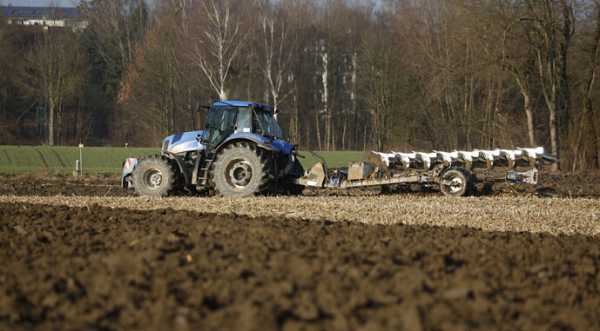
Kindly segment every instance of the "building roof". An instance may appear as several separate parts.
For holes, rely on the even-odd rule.
[[[221,106],[242,107],[254,107],[267,110],[271,109],[271,106],[253,102],[237,100],[223,100],[221,101],[215,102],[214,106]]]
[[[40,18],[45,17],[68,18],[73,18],[73,19],[81,17],[81,13],[78,8],[70,7],[31,7],[9,6],[0,6],[0,11],[1,15],[6,17],[21,18]]]

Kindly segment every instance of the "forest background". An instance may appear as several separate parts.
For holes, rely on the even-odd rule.
[[[600,89],[597,82],[600,69],[600,0],[383,0],[379,2],[354,0],[155,0],[150,4],[141,0],[89,0],[78,6],[87,26],[84,30],[17,26],[0,19],[0,144],[92,145],[101,146],[158,146],[162,138],[170,133],[203,128],[204,106],[217,99],[243,99],[272,104],[278,109],[280,122],[289,138],[303,149],[330,150],[444,150],[528,146],[544,146],[561,160],[561,168],[574,171],[600,168]]]

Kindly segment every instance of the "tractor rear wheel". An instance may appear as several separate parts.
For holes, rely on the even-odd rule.
[[[170,163],[165,159],[157,156],[143,159],[139,162],[133,173],[133,182],[136,194],[141,196],[160,197],[165,197],[174,192],[176,179],[175,173]]]
[[[444,195],[449,196],[458,197],[467,196],[472,193],[473,183],[472,176],[470,172],[465,169],[461,168],[450,168],[442,173],[440,177],[440,189]]]
[[[262,152],[255,145],[248,143],[236,143],[226,147],[218,154],[211,171],[211,178],[217,194],[221,196],[230,197],[249,197],[263,192],[268,189],[272,176],[269,175],[269,169],[268,160]]]

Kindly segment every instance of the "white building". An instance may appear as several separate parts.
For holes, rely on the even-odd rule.
[[[87,21],[84,20],[78,8],[68,7],[29,7],[7,6],[0,6],[0,13],[9,25],[36,26],[42,26],[46,28],[64,28],[68,27],[76,30],[85,29],[87,26]]]

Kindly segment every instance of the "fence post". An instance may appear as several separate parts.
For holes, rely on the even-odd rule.
[[[79,175],[82,176],[83,176],[83,158],[82,153],[84,146],[81,142],[79,145]]]
[[[79,177],[80,171],[80,160],[76,160],[75,163],[75,170],[73,172],[73,176],[75,177]]]

